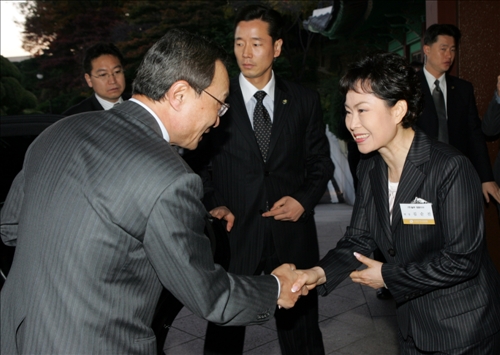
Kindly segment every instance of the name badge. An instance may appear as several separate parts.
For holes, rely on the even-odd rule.
[[[405,224],[431,225],[435,225],[435,222],[432,209],[432,203],[412,203],[410,204],[400,204],[403,222]]]

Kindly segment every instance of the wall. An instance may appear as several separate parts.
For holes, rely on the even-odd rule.
[[[462,33],[462,40],[459,52],[459,77],[471,82],[474,86],[477,106],[481,118],[486,111],[487,107],[493,96],[497,81],[497,77],[500,73],[500,1],[469,1],[463,0],[458,2],[458,25]],[[488,247],[490,254],[493,258],[498,270],[500,271],[500,224],[495,206],[491,203],[485,207],[486,230]],[[487,142],[492,164],[499,151],[500,141]]]

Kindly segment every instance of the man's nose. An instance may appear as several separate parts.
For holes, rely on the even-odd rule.
[[[108,82],[111,83],[115,83],[116,81],[115,73],[111,73],[113,74],[109,74],[108,77]]]
[[[246,57],[251,57],[252,55],[251,46],[249,46],[245,45],[243,49],[243,56]]]

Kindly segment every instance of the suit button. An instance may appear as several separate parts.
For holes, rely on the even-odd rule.
[[[393,250],[392,248],[388,250],[389,255],[393,257],[394,257],[396,253],[394,249]]]
[[[264,174],[265,177],[268,177],[270,175],[269,171],[265,171]]]

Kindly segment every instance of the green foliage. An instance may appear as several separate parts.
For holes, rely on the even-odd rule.
[[[320,91],[325,121],[338,139],[351,140],[343,121],[343,99],[337,90],[338,80],[349,63],[359,56],[385,46],[406,21],[415,21],[415,16],[423,16],[425,9],[425,0],[410,0],[402,2],[386,1],[373,2],[371,10],[357,11],[358,2],[342,0],[343,6],[352,5],[350,14],[346,14],[335,35],[314,33],[304,30],[303,23],[321,2],[304,0],[265,0],[259,1],[237,0],[172,0],[164,1],[142,0],[98,0],[70,1],[30,0],[20,5],[26,18],[24,43],[23,47],[38,56],[27,61],[19,63],[20,75],[16,78],[26,88],[35,94],[40,103],[35,109],[45,112],[60,113],[91,93],[83,78],[81,64],[86,48],[98,41],[114,42],[125,56],[125,71],[127,88],[130,92],[136,71],[146,51],[171,28],[178,28],[202,35],[223,47],[233,59],[233,25],[235,12],[250,3],[264,3],[278,10],[285,17],[284,44],[281,56],[274,62],[273,69],[277,75]],[[235,60],[231,60],[228,69],[230,77],[238,75],[239,71]],[[37,79],[37,74],[43,74],[43,79]],[[2,92],[9,93],[2,87]],[[4,66],[2,59],[2,74]]]
[[[22,102],[22,98],[24,95],[24,89],[20,84],[18,80],[13,77],[1,77],[0,81],[5,90],[6,94],[3,100],[2,99],[2,103],[5,108],[5,112],[12,115],[20,113],[22,110],[21,104]]]
[[[320,94],[323,110],[325,123],[328,125],[330,131],[339,139],[346,141],[352,140],[352,137],[345,125],[344,116],[344,99],[340,92],[338,87],[339,79],[339,75],[334,75],[322,73],[322,78],[318,90]]]
[[[21,74],[18,68],[13,64],[6,58],[2,56],[0,56],[0,77],[12,77],[19,81],[21,81]]]
[[[230,53],[232,52],[232,21],[228,21],[226,1],[222,0],[204,1],[195,0],[191,1],[179,0],[171,0],[167,1],[129,1],[124,5],[125,21],[124,28],[127,28],[128,38],[117,45],[127,57],[127,76],[131,77],[130,73],[135,73],[146,51],[170,29],[176,28],[199,34],[220,45]]]
[[[32,93],[24,89],[21,99],[23,110],[28,110],[35,109],[37,105],[37,100],[36,96]]]
[[[36,107],[37,103],[37,99],[34,94],[24,88],[20,81],[22,81],[22,74],[20,70],[6,58],[0,55],[1,70],[0,75],[0,87],[1,109],[1,114],[7,114],[11,115],[20,114],[26,109],[32,109]]]
[[[6,91],[3,84],[0,79],[0,115],[6,115],[6,106],[4,106],[6,95]]]
[[[4,98],[6,97],[6,91],[2,83],[0,81],[0,102],[4,102]]]

